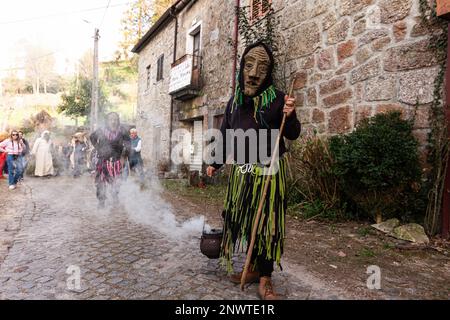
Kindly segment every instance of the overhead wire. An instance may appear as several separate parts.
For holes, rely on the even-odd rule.
[[[58,17],[68,15],[85,12],[94,11],[105,9],[100,23],[100,27],[103,25],[107,12],[109,8],[117,7],[127,5],[129,5],[131,2],[120,3],[111,5],[111,0],[109,0],[106,6],[91,8],[73,11],[64,12],[41,16],[33,17],[25,19],[6,21],[0,22],[0,25],[4,25],[11,24],[26,22],[43,19],[53,17]],[[43,56],[34,57],[28,61],[35,61],[45,57],[51,55],[55,54],[61,51],[61,49],[56,50],[56,51],[42,55]],[[16,70],[20,70],[25,69],[25,66],[21,66],[19,67],[15,67],[3,69],[0,69],[0,72],[4,72]]]
[[[43,19],[53,17],[57,17],[74,14],[105,9],[122,6],[130,4],[130,2],[123,3],[112,5],[110,5],[110,1],[109,1],[107,6],[98,7],[85,9],[81,10],[64,12],[41,16],[34,17],[23,19],[7,21],[0,21],[0,25],[4,25],[11,24],[26,22]],[[106,14],[106,10],[105,10],[105,14]]]
[[[101,22],[99,28],[100,29],[103,24],[106,14],[111,2],[111,0],[108,0],[108,3],[105,9]]]
[[[43,58],[48,56],[53,55],[61,51],[62,51],[62,49],[58,49],[58,50],[48,53],[36,57],[30,58],[32,59],[27,59],[27,62],[34,61],[36,61]],[[0,72],[3,72],[17,70],[21,70],[27,68],[24,66],[20,66],[22,67],[15,67],[3,69],[0,69]]]
[[[61,13],[42,16],[35,17],[24,19],[9,21],[0,22],[0,25],[11,24],[31,21],[38,20],[51,17],[58,17],[73,14],[98,10],[105,9],[101,20],[100,27],[102,26],[108,9],[113,7],[117,7],[127,5],[131,3],[131,2],[120,3],[111,5],[111,0],[109,0],[106,6],[91,8],[81,10],[65,12]],[[61,49],[55,51],[41,56],[35,57],[28,61],[35,61],[45,57],[51,55],[55,54],[61,51]],[[5,72],[9,71],[25,69],[25,65],[20,67],[15,67],[3,69],[0,69],[0,72]]]

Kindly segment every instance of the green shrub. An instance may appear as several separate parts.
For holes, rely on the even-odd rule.
[[[376,254],[373,250],[373,249],[366,247],[365,247],[361,249],[358,255],[362,257],[369,258],[375,257],[376,255]]]
[[[401,119],[401,112],[395,111],[393,112],[379,114],[371,118],[361,121],[358,127],[350,134],[331,137],[330,142],[330,150],[334,160],[333,167],[333,172],[339,179],[340,186],[345,194],[366,214],[373,217],[380,221],[382,214],[399,214],[398,206],[400,196],[407,192],[409,188],[417,190],[420,185],[421,171],[418,153],[418,143],[412,134],[412,122]]]

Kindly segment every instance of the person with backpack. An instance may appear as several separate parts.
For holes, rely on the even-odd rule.
[[[19,161],[21,162],[22,170],[19,178],[19,182],[23,180],[26,169],[28,165],[28,156],[30,152],[30,149],[29,142],[25,139],[22,131],[18,131],[20,141],[23,143],[24,149],[19,157]]]

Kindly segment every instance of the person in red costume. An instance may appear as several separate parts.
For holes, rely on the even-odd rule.
[[[6,163],[7,153],[5,152],[1,152],[0,150],[0,179],[5,179],[4,175],[3,177],[3,171]],[[0,143],[4,141],[4,140],[8,138],[8,133],[0,133]]]
[[[0,179],[5,179],[5,177],[3,175],[3,171],[6,161],[6,156],[7,154],[3,152],[0,152]]]

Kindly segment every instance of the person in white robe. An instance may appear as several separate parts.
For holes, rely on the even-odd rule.
[[[46,131],[42,132],[41,137],[36,140],[34,144],[32,149],[31,154],[35,156],[35,176],[39,176],[41,177],[54,175],[54,170],[52,156],[52,152],[53,144],[50,138],[50,132],[46,130]]]

